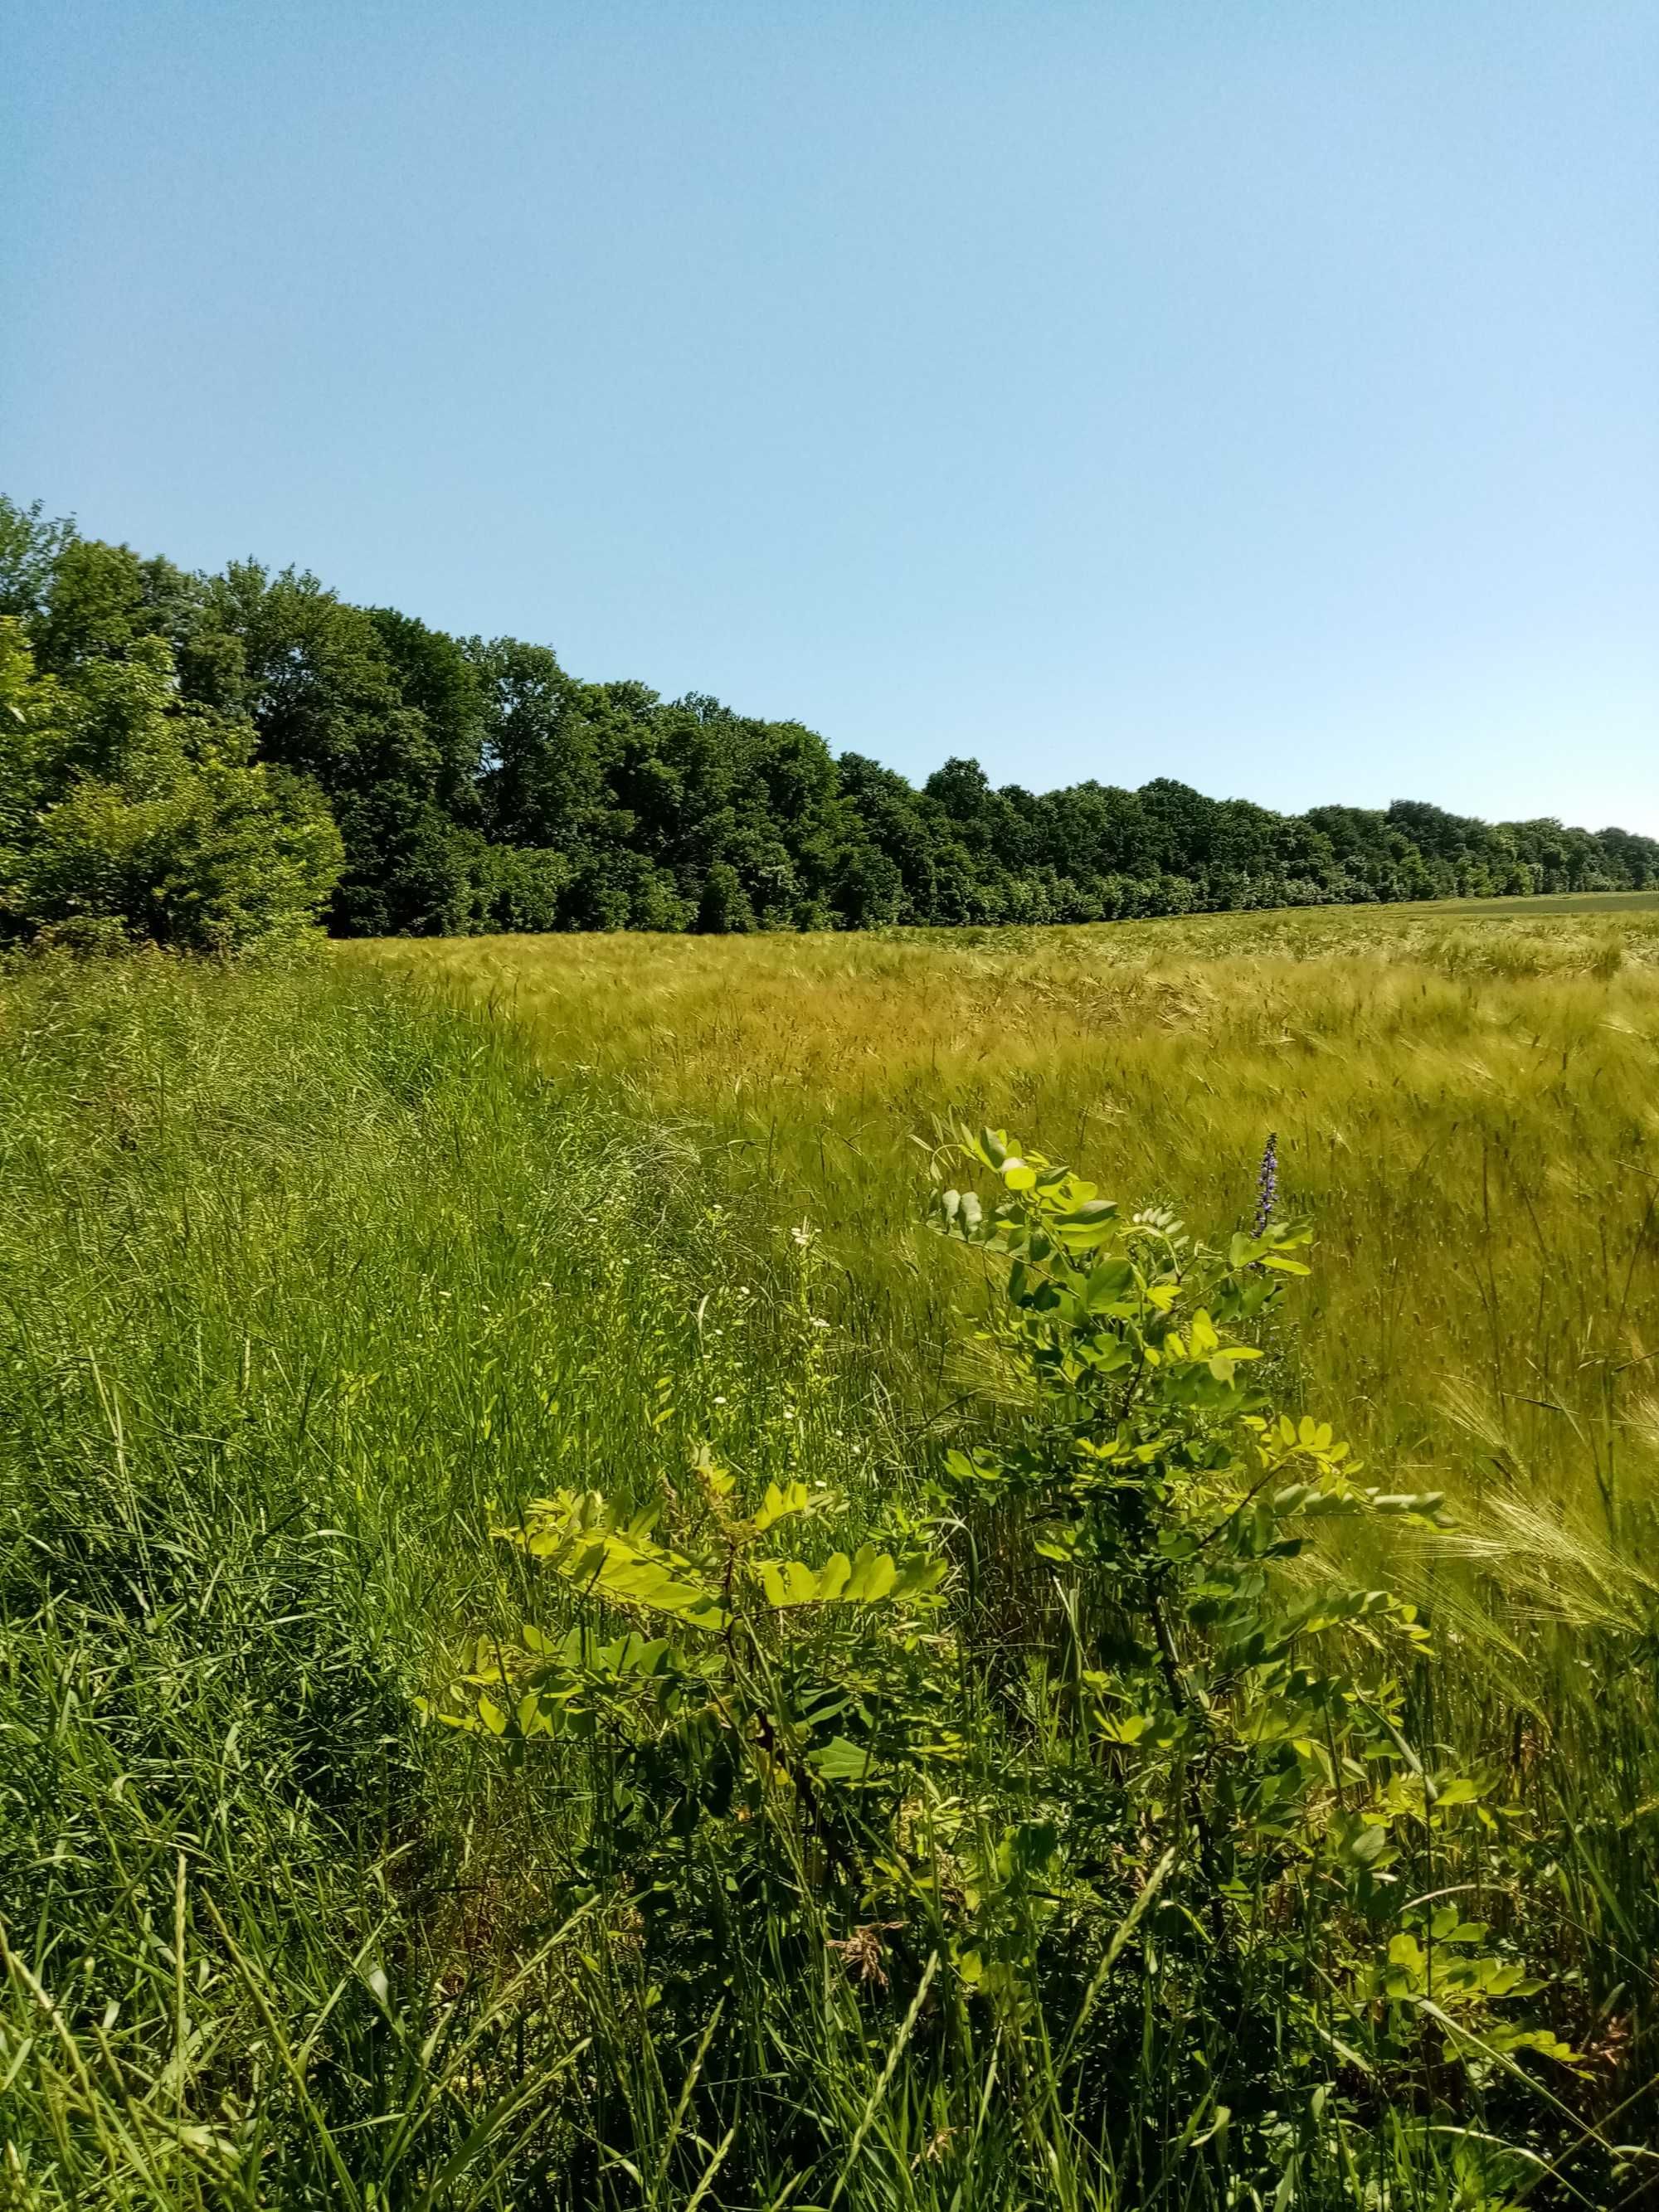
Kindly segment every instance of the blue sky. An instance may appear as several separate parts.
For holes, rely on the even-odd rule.
[[[1463,811],[1659,825],[1659,7],[1580,0],[1249,0],[1002,5],[643,0],[53,3],[9,11],[0,128],[0,487],[195,566],[250,552],[447,627],[551,641],[572,671],[713,693],[921,775],[955,750],[1030,786],[1164,775],[1281,806],[1419,795]]]

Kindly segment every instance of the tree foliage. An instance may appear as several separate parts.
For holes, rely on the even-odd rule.
[[[637,681],[586,682],[567,673],[550,648],[508,638],[454,637],[392,609],[352,606],[307,573],[235,561],[211,577],[77,536],[72,527],[0,498],[0,611],[18,622],[39,670],[77,695],[96,689],[100,668],[168,655],[179,714],[226,716],[254,733],[251,765],[302,776],[332,811],[343,850],[327,919],[341,934],[450,934],[507,930],[755,930],[1083,921],[1218,909],[1646,888],[1659,884],[1659,842],[1613,828],[1594,833],[1548,820],[1492,824],[1404,799],[1380,811],[1329,805],[1291,817],[1159,776],[1135,789],[1092,780],[1048,793],[992,784],[977,762],[951,757],[920,787],[856,753],[840,757],[802,724],[748,718],[704,696],[666,701]]]
[[[314,918],[340,869],[339,833],[315,787],[255,760],[253,730],[245,720],[181,701],[172,649],[159,635],[138,638],[125,654],[82,664],[71,681],[38,672],[15,620],[0,617],[0,933],[109,948],[137,939],[199,951],[233,951],[291,935]]]

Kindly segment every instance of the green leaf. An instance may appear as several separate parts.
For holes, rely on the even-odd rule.
[[[1123,1303],[1133,1290],[1134,1271],[1129,1261],[1119,1259],[1101,1261],[1091,1272],[1084,1289],[1084,1304],[1091,1313],[1099,1313]]]
[[[1451,1776],[1436,1783],[1435,1801],[1437,1807],[1443,1808],[1479,1802],[1485,1793],[1473,1778],[1464,1776]]]
[[[769,1483],[762,1506],[753,1516],[750,1525],[757,1534],[762,1533],[785,1518],[823,1510],[830,1502],[831,1493],[825,1489],[812,1492],[804,1482],[794,1480],[781,1487],[775,1482]]]
[[[727,1621],[715,1589],[700,1579],[694,1564],[649,1538],[649,1515],[639,1516],[624,1528],[614,1526],[607,1503],[596,1493],[576,1494],[563,1491],[551,1498],[532,1501],[520,1528],[497,1528],[496,1536],[516,1543],[583,1593],[619,1606],[635,1606],[667,1613],[688,1626],[707,1632],[719,1631]]]
[[[798,1560],[764,1560],[757,1563],[767,1601],[777,1609],[822,1601],[826,1594],[821,1572]],[[836,1554],[836,1559],[844,1562],[845,1554]]]
[[[727,1615],[713,1592],[687,1577],[687,1564],[672,1554],[654,1554],[637,1549],[621,1538],[610,1537],[586,1547],[574,1559],[553,1563],[576,1588],[615,1604],[637,1606],[671,1615],[699,1630],[714,1632],[726,1626]]]
[[[1355,1868],[1377,1869],[1391,1854],[1387,1825],[1366,1820],[1360,1815],[1349,1815],[1332,1823],[1329,1839],[1340,1860]]]
[[[1499,2026],[1486,2029],[1485,2039],[1494,2049],[1507,2054],[1528,2049],[1571,2067],[1577,2063],[1582,2054],[1547,2030]]]
[[[859,1747],[838,1734],[829,1743],[813,1749],[807,1755],[808,1763],[820,1780],[827,1783],[857,1784],[866,1780],[872,1760],[868,1748]]]
[[[976,1143],[970,1142],[971,1147],[988,1166],[1000,1170],[1009,1153],[1009,1140],[1006,1131],[996,1131],[988,1128],[981,1130]]]
[[[866,1545],[851,1559],[843,1552],[836,1552],[817,1571],[799,1560],[766,1560],[757,1563],[768,1602],[781,1610],[806,1604],[843,1602],[872,1603],[922,1593],[937,1586],[945,1573],[944,1562],[919,1554],[899,1564],[889,1554]]]

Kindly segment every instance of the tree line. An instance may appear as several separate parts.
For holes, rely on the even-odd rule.
[[[1404,799],[1380,811],[1329,805],[1289,816],[1158,777],[1134,789],[1091,780],[1047,793],[992,783],[975,761],[952,757],[920,786],[856,752],[839,756],[804,725],[744,716],[705,696],[665,700],[642,683],[573,678],[548,646],[453,635],[392,609],[353,605],[305,573],[239,561],[210,575],[81,535],[72,525],[0,497],[0,935],[234,946],[321,919],[341,935],[636,929],[712,931],[1085,921],[1218,909],[1659,887],[1659,841],[1611,828],[1592,832],[1549,819],[1492,823]]]

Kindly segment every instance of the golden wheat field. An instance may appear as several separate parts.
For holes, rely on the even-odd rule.
[[[1547,1605],[1572,1578],[1584,1603],[1606,1579],[1607,1539],[1634,1572],[1659,1460],[1659,911],[1632,900],[1563,908],[1346,909],[1048,930],[804,937],[550,937],[380,944],[345,951],[487,1002],[529,1032],[550,1076],[582,1072],[726,1164],[731,1188],[824,1227],[871,1352],[893,1384],[927,1376],[940,1397],[949,1261],[917,1231],[932,1136],[951,1117],[996,1126],[1083,1168],[1124,1200],[1174,1203],[1196,1227],[1228,1228],[1249,1213],[1263,1143],[1277,1135],[1284,1205],[1316,1218],[1322,1248],[1315,1281],[1298,1303],[1295,1353],[1308,1399],[1328,1403],[1401,1478],[1429,1479],[1499,1510],[1486,1537]],[[1587,1547],[1532,1572],[1534,1510],[1566,1516]]]

